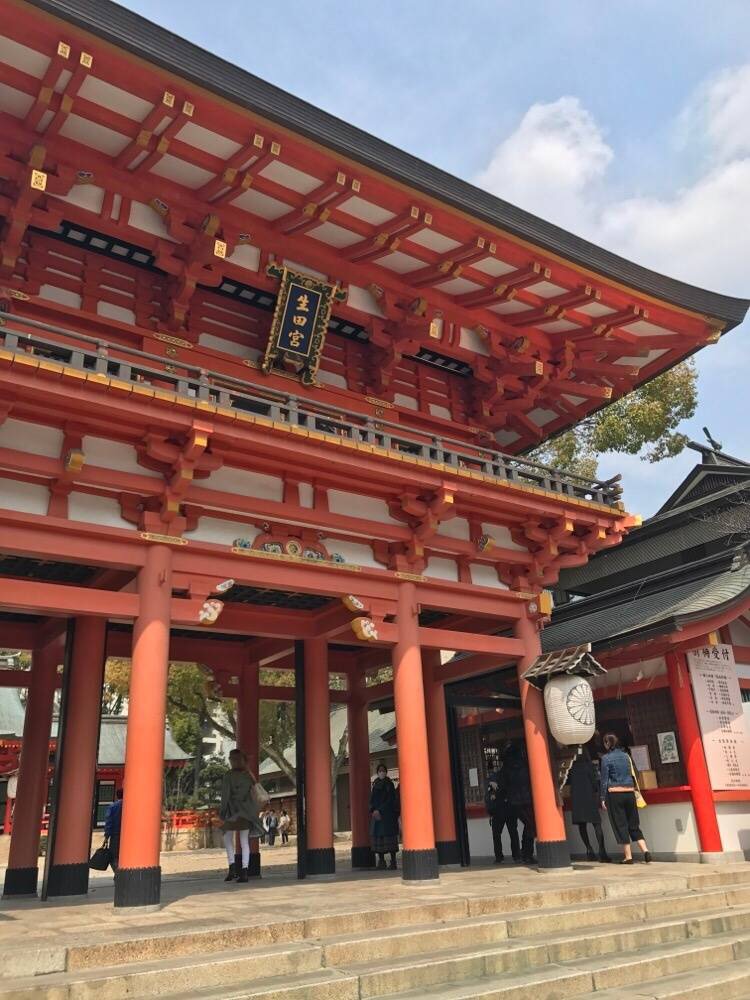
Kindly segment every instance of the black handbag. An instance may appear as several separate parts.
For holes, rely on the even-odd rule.
[[[106,838],[102,845],[94,851],[89,861],[89,868],[99,871],[106,871],[111,863],[112,857],[112,853],[108,845]]]

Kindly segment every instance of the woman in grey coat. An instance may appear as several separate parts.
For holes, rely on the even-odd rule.
[[[260,806],[255,795],[256,777],[248,770],[246,754],[236,747],[229,754],[230,770],[223,776],[219,814],[222,822],[229,869],[225,881],[248,882],[250,847],[249,842],[250,836],[257,837],[264,834],[259,819]],[[241,870],[237,872],[235,864],[235,834],[239,830],[241,846]]]

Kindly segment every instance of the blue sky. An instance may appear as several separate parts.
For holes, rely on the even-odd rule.
[[[240,66],[413,153],[645,265],[718,291],[750,298],[750,4],[745,0],[631,0],[624,4],[597,0],[467,0],[461,5],[440,0],[381,0],[377,3],[289,0],[266,4],[229,0],[212,6],[197,0],[127,0],[126,6]],[[706,424],[729,452],[750,459],[746,401],[750,363],[750,323],[698,355],[700,398],[698,413],[683,429],[697,437]],[[603,456],[600,473],[624,472],[628,507],[647,515],[655,511],[697,459],[691,451],[653,466],[628,455]]]

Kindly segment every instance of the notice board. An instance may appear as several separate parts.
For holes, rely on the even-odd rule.
[[[716,790],[750,789],[750,741],[743,709],[732,645],[712,645],[690,651],[687,656],[699,723],[712,787]]]

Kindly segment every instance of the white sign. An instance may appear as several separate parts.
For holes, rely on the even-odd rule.
[[[745,720],[732,645],[703,646],[688,653],[688,661],[706,759],[712,786],[716,790],[750,789],[750,737]]]
[[[657,733],[661,764],[668,764],[679,763],[679,754],[676,736],[674,732]]]
[[[479,785],[478,768],[470,768],[468,773],[469,775],[469,783],[471,787],[478,787]]]
[[[651,769],[651,763],[649,749],[647,745],[636,745],[630,747],[631,758],[636,769],[639,772],[647,771]]]

